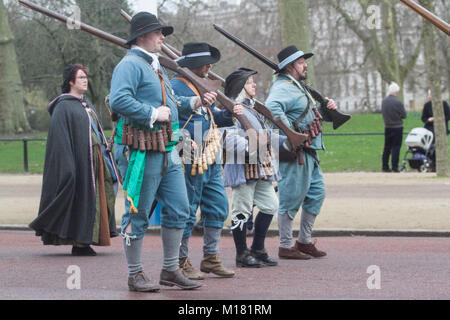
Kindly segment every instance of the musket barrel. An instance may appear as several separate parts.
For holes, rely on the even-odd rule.
[[[415,2],[410,0],[400,0],[402,3],[409,7],[424,18],[444,32],[448,35],[450,35],[450,25],[428,10]]]
[[[214,28],[219,32],[221,33],[226,37],[237,44],[242,48],[243,48],[247,51],[252,54],[274,70],[278,71],[278,65],[251,47],[229,33],[222,28],[215,24],[213,24]]]
[[[125,40],[110,34],[103,31],[81,22],[82,21],[76,21],[79,25],[81,30],[85,31],[99,37],[104,39],[114,44],[127,48]],[[19,0],[19,3],[24,6],[36,11],[65,23],[69,22],[69,18],[65,16],[25,0]]]

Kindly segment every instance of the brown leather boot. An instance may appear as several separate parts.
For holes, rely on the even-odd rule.
[[[204,279],[204,275],[193,267],[188,257],[184,258],[179,259],[179,268],[183,275],[189,279],[194,280],[202,280]]]
[[[204,257],[202,261],[201,262],[200,269],[202,272],[209,273],[213,273],[221,277],[233,277],[235,274],[235,272],[224,267],[220,259],[219,258],[218,254],[213,254],[215,255],[204,255]]]
[[[317,249],[315,246],[316,242],[307,244],[300,243],[297,241],[295,241],[295,248],[299,251],[309,255],[313,257],[317,258],[321,257],[326,256],[326,253]]]
[[[280,259],[289,259],[306,260],[311,259],[311,256],[310,256],[299,251],[294,247],[289,248],[285,248],[279,247],[279,251],[278,255]]]

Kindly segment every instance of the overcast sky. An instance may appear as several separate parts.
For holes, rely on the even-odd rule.
[[[136,12],[143,11],[147,11],[152,13],[156,15],[157,13],[157,0],[130,0],[129,2],[133,7],[133,8]]]

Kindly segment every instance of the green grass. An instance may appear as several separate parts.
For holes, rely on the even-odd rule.
[[[319,156],[321,160],[321,166],[324,172],[355,171],[380,171],[381,167],[381,158],[384,141],[384,135],[329,136],[324,136],[325,151],[320,151]],[[381,114],[354,114],[351,119],[337,130],[333,130],[330,123],[324,123],[324,133],[384,133],[384,127]],[[0,173],[24,173],[23,154],[23,142],[0,142]],[[29,172],[38,174],[43,172],[46,143],[45,141],[28,141]],[[404,132],[408,132],[414,128],[423,126],[420,117],[420,113],[408,113],[408,117],[404,122]],[[403,142],[400,154],[400,163],[403,158],[406,151],[406,147]],[[39,133],[28,138],[45,138],[47,133]],[[105,135],[110,136],[111,131],[107,131]],[[448,136],[448,144],[450,148],[450,136]],[[407,137],[404,134],[403,140]]]
[[[381,171],[381,158],[384,145],[384,135],[368,135],[340,136],[324,135],[324,142],[326,150],[318,153],[321,160],[321,166],[324,172],[355,171]],[[333,130],[331,124],[325,122],[324,129],[324,133],[367,133],[384,132],[384,126],[381,114],[354,114],[349,121],[336,130]],[[423,127],[421,120],[421,114],[416,112],[410,112],[404,122],[404,133],[408,133],[412,129],[418,127]],[[404,143],[406,136],[404,134],[402,146],[400,152],[400,165],[407,149]],[[448,136],[448,144],[450,147],[450,136]]]

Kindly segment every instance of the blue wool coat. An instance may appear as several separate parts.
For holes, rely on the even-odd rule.
[[[192,164],[184,164],[186,188],[189,200],[190,211],[190,215],[186,223],[186,227],[184,231],[183,238],[187,238],[191,236],[192,230],[196,220],[196,214],[199,207],[200,207],[203,223],[205,227],[222,228],[228,214],[229,205],[222,177],[222,166],[218,163],[214,163],[201,175],[191,176]],[[211,119],[209,113],[203,107],[200,114],[195,113],[190,109],[185,108],[179,112],[179,120],[180,130],[186,124],[185,129],[189,132],[191,139],[195,140],[197,144],[200,144],[209,128]],[[214,104],[211,108],[215,123],[220,127],[229,126],[233,125],[233,121],[232,114],[226,110],[214,110]],[[174,91],[177,95],[188,96],[197,96],[186,83],[178,79],[174,78],[170,81]],[[220,160],[220,152],[217,153],[216,160]],[[201,127],[201,132],[194,132],[198,130]],[[192,114],[192,118],[186,123]]]
[[[315,215],[319,214],[325,197],[325,186],[321,169],[316,158],[303,152],[304,165],[300,165],[296,162],[280,162],[280,171],[283,178],[278,182],[279,200],[279,213],[282,214],[288,213],[292,219],[295,217],[300,207]],[[299,82],[287,74],[280,74],[274,82],[271,88],[265,104],[272,112],[274,117],[278,117],[292,128],[295,121],[304,111],[307,107],[309,102],[310,108],[303,120],[299,123],[299,127],[303,130],[307,129],[307,125],[315,119],[315,115],[312,109],[314,102],[312,98]],[[316,138],[312,139],[311,149],[319,150],[324,149],[322,134],[319,134]],[[324,114],[320,107],[318,108],[325,121],[330,120]]]
[[[158,74],[151,66],[153,58],[138,49],[127,50],[127,54],[114,69],[111,83],[110,104],[112,110],[118,113],[128,121],[149,129],[152,115],[155,109],[165,104],[171,111],[170,121],[178,124],[178,113],[191,109],[191,97],[179,97],[174,94],[167,75],[165,69],[161,67],[162,75],[165,85],[165,102],[163,98],[163,92]],[[167,211],[161,218],[161,227],[184,229],[189,215],[189,206],[187,194],[184,182],[184,177],[177,151],[173,149],[167,156],[166,161],[163,153],[148,151],[145,157],[145,168],[137,213],[125,213],[122,217],[122,232],[131,220],[132,226],[132,232],[129,236],[139,240],[144,236],[148,226],[148,215],[152,203],[155,198]],[[164,175],[160,173],[167,162]]]
[[[111,84],[110,105],[112,110],[120,114],[129,120],[137,124],[148,127],[153,112],[153,108],[158,108],[164,104],[162,93],[161,85],[158,74],[151,68],[152,58],[141,51],[136,49],[127,50],[127,54],[116,67],[113,73]],[[186,110],[191,110],[190,97],[179,97],[174,94],[165,70],[162,66],[161,68],[166,87],[166,106],[171,109],[171,122],[178,122],[178,113],[189,112]]]
[[[294,129],[293,123],[303,112],[307,106],[309,100],[310,108],[307,114],[299,124],[300,129],[306,130],[308,125],[315,119],[315,115],[312,109],[315,105],[314,101],[307,91],[294,79],[290,76],[285,74],[279,74],[272,86],[265,104],[271,111],[275,118],[279,118]],[[316,138],[312,139],[311,149],[321,150],[324,149],[322,134],[319,134]],[[325,121],[329,121],[320,106],[317,105],[318,109]],[[281,131],[282,134],[285,134]]]

